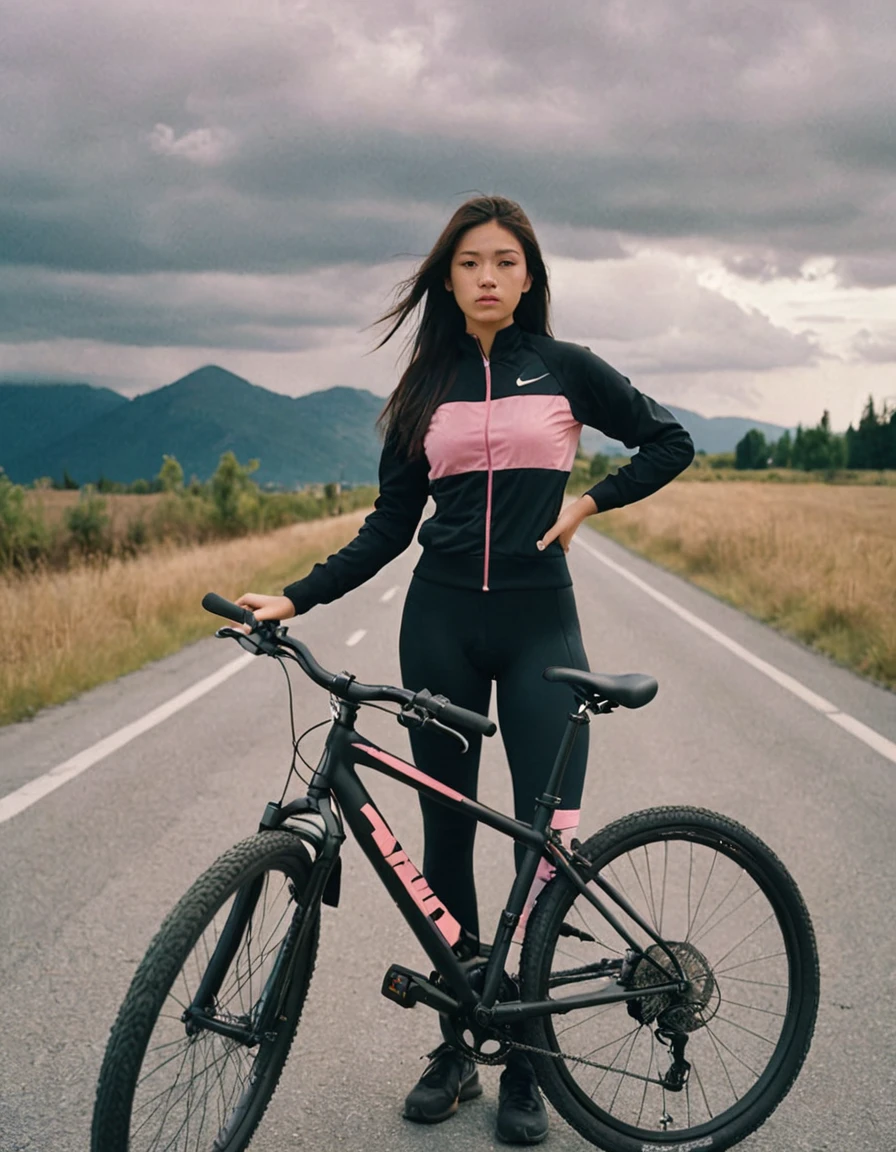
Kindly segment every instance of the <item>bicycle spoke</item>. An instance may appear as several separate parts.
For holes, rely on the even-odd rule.
[[[600,1006],[593,1014],[582,1020],[573,1022],[560,1029],[554,1029],[555,1035],[559,1036],[571,1030],[582,1026],[611,1011],[616,1006],[612,1005]]]
[[[653,881],[650,857],[648,846],[644,846],[644,852],[649,893],[649,901],[651,912],[653,925],[659,932],[659,925],[658,918],[656,914],[656,906],[653,888]]]
[[[720,1003],[742,1008],[749,1011],[753,1011],[783,1019],[786,1017],[786,1013],[776,1010],[764,1008],[754,1005],[745,1004],[725,998],[721,998]]]
[[[728,974],[746,966],[778,959],[786,959],[787,954],[784,950],[766,954],[757,957],[753,957],[732,965],[726,968],[722,968],[717,964],[715,968],[716,975]]]
[[[708,913],[704,922],[698,927],[696,923],[696,916],[693,929],[688,938],[695,943],[719,924],[723,922],[760,891],[755,888],[745,898],[743,902],[727,912],[710,928],[713,918],[722,908],[745,879],[745,874],[741,870],[736,876],[728,891],[718,900],[714,908]]]
[[[690,941],[693,928],[698,916],[704,899],[714,872],[716,864],[716,856],[713,855],[705,881],[692,918],[689,920],[686,933],[684,937],[685,941]],[[691,845],[692,860],[693,858],[693,845]]]
[[[715,1051],[719,1062],[724,1072],[730,1088],[732,1099],[737,1099],[737,1092],[727,1066],[720,1050],[720,1046],[710,1028],[706,1028],[706,1032]]]
[[[158,1130],[160,1136],[167,1120],[172,1113],[173,1109],[183,1097],[185,1090],[182,1085],[180,1095],[171,1103],[171,1095],[180,1084],[180,1069],[175,1079],[168,1089],[159,1094],[165,1097],[164,1104],[164,1113],[161,1126]],[[135,1134],[153,1117],[163,1105],[161,1098],[149,1118],[136,1128]],[[181,1071],[187,1061],[188,1052],[185,1052],[181,1067]]]
[[[620,1091],[624,1082],[622,1077],[628,1072],[628,1067],[637,1037],[638,1033],[636,1031],[632,1036],[626,1059],[625,1064],[620,1074],[620,1078],[610,1104],[611,1109],[614,1107]]]
[[[667,840],[663,845],[663,875],[662,898],[659,921],[657,928],[659,935],[663,935],[663,925],[668,874],[669,852],[669,844]]]
[[[636,1126],[640,1125],[644,1109],[646,1102],[649,1085],[649,1081],[645,1081],[642,1091],[641,1101],[636,1121]],[[652,1043],[649,1048],[649,1055],[647,1075],[649,1079],[653,1064],[654,1056],[654,1049]]]
[[[747,940],[751,939],[769,923],[774,920],[774,913],[770,911],[769,915],[736,943],[732,945],[722,956],[718,958],[718,963],[722,963],[738,948],[743,946]]]
[[[720,1046],[736,1061],[748,1070],[757,1081],[761,1073],[754,1068],[728,1046],[721,1037],[716,1035],[715,1031],[711,1026],[707,1026],[706,1031],[710,1037],[712,1042]]]
[[[607,1047],[619,1043],[614,1056],[609,1058],[610,1062],[608,1066],[602,1070],[602,1074],[598,1080],[591,1094],[592,1099],[605,1080],[607,1075],[613,1070],[613,1066],[619,1054],[623,1049],[630,1036],[634,1037],[637,1033],[637,1028],[633,1032],[626,1035],[588,1053],[588,1057],[593,1056],[596,1052],[601,1051],[603,1047]]]
[[[202,1094],[202,1113],[196,1131],[196,1139],[195,1152],[204,1152],[200,1145],[205,1128],[205,1123],[207,1114],[209,1093],[208,1090],[208,1072],[206,1068],[203,1071],[203,1078],[206,1089]]]
[[[696,1080],[708,1115],[711,1119],[714,1114],[709,1102],[699,1073],[699,1069],[694,1065],[692,1065],[691,1072],[693,1076]],[[690,1099],[690,1095],[688,1092],[688,1103]],[[689,1113],[689,1126],[690,1124],[690,1111]]]
[[[777,1040],[772,1040],[750,1029],[745,1026],[727,1018],[717,1014],[714,1020],[727,1024],[768,1044],[774,1044]]]

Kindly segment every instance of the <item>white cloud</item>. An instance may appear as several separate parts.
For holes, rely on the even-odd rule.
[[[586,263],[566,260],[552,261],[556,335],[588,344],[611,361],[615,353],[623,371],[666,374],[749,371],[753,373],[815,362],[819,352],[810,337],[774,324],[757,306],[744,306],[701,283],[700,269],[693,260],[658,250],[641,250],[628,259]]]
[[[896,364],[896,326],[891,325],[874,334],[867,329],[860,330],[855,336],[852,349],[854,359],[861,362],[866,361],[878,364]],[[896,381],[894,381],[894,393],[896,393]]]
[[[198,128],[177,136],[173,128],[167,124],[157,123],[148,135],[149,149],[158,155],[179,157],[200,165],[212,166],[224,160],[233,146],[233,137],[227,130],[220,128]]]

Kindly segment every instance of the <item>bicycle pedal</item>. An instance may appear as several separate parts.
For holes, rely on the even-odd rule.
[[[418,1002],[433,1008],[440,1012],[455,1013],[459,1007],[458,1002],[450,995],[434,984],[430,979],[401,965],[395,964],[388,969],[383,981],[381,992],[387,998],[405,1008],[414,1007]]]
[[[418,974],[397,965],[393,965],[386,971],[381,990],[383,996],[404,1008],[411,1008],[415,1006],[419,995]]]

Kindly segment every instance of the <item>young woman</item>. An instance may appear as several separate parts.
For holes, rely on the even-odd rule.
[[[693,458],[692,440],[672,415],[587,349],[551,338],[547,271],[532,227],[519,205],[500,197],[478,197],[460,206],[415,275],[402,285],[403,296],[381,321],[389,327],[380,347],[423,305],[408,365],[383,412],[384,440],[375,508],[351,543],[276,596],[247,593],[238,600],[260,619],[285,619],[336,599],[366,581],[410,545],[429,496],[436,509],[418,533],[422,551],[405,601],[400,638],[401,676],[406,687],[426,687],[475,712],[487,713],[494,679],[500,726],[512,777],[516,815],[529,821],[558,746],[569,708],[568,689],[542,679],[543,668],[552,664],[587,668],[566,558],[572,537],[586,517],[648,496],[677,475]],[[479,936],[473,871],[474,823],[422,799],[425,842],[423,871],[429,885],[463,927]],[[444,1043],[430,1054],[431,1063],[405,1102],[405,1117],[427,1123],[442,1121],[481,1091],[475,1064]],[[496,1134],[507,1143],[537,1143],[547,1134],[547,1118],[528,1059],[513,1054],[502,1072]],[[639,450],[627,466],[563,508],[563,493],[583,423]],[[428,774],[475,798],[481,740],[471,737],[468,753],[440,734],[426,730],[411,734],[414,761]],[[567,771],[562,802],[552,823],[570,838],[578,822],[588,743],[580,737]]]

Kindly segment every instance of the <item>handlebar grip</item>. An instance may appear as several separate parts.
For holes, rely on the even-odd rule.
[[[438,711],[437,718],[449,726],[453,724],[461,728],[489,737],[494,735],[497,730],[495,723],[488,718],[480,714],[456,705],[446,701]]]
[[[254,629],[258,627],[258,622],[251,610],[243,608],[213,592],[208,592],[203,598],[201,602],[203,608],[210,613],[229,619],[235,622],[248,625]]]

